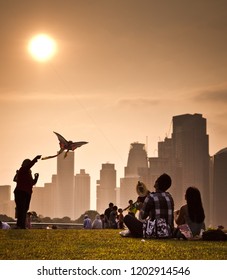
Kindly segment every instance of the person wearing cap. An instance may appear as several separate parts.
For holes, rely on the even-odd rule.
[[[14,196],[16,207],[16,213],[17,221],[16,228],[21,229],[25,229],[26,227],[26,219],[27,213],[29,209],[32,193],[33,186],[37,183],[39,175],[38,173],[35,173],[33,178],[31,170],[32,166],[41,158],[40,154],[33,159],[34,160],[26,159],[24,160],[19,170],[17,170],[14,180],[16,182],[16,186],[14,192]]]
[[[131,215],[126,215],[124,218],[124,222],[128,229],[128,231],[119,232],[123,236],[144,237],[144,225],[149,218],[150,221],[154,221],[160,218],[165,221],[169,229],[168,236],[166,237],[172,237],[173,232],[174,228],[174,202],[171,194],[166,191],[170,188],[172,181],[169,175],[164,173],[156,179],[154,186],[155,192],[149,192],[144,202],[141,211],[140,209],[140,214],[143,221],[137,219]]]
[[[86,213],[84,217],[84,221],[83,225],[84,229],[91,229],[92,228],[92,224],[91,220],[87,214]]]

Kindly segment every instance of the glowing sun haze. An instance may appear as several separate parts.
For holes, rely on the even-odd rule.
[[[42,62],[46,61],[50,59],[55,55],[57,48],[57,46],[55,40],[48,35],[46,34],[39,34],[35,36],[29,41],[28,48],[28,49],[31,55],[37,60]]]

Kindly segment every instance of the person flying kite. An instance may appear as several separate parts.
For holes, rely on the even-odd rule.
[[[56,155],[44,157],[41,159],[44,160],[56,157],[62,153],[62,152],[66,150],[64,157],[65,158],[66,158],[68,153],[70,150],[73,151],[77,148],[82,146],[83,145],[89,143],[84,141],[77,142],[67,141],[63,136],[58,133],[54,132],[58,138],[60,147],[60,149],[57,153]]]

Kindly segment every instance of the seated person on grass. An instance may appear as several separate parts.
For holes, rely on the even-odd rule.
[[[167,191],[171,185],[171,180],[170,176],[166,174],[163,174],[159,177],[158,177],[154,185],[155,192],[149,192],[146,198],[140,211],[141,217],[143,220],[141,221],[129,214],[124,217],[124,222],[128,229],[128,232],[124,231],[120,233],[123,236],[127,236],[149,238],[168,238],[172,237],[173,233],[173,219],[174,203],[171,194]],[[159,231],[160,227],[164,230]]]
[[[178,226],[175,233],[175,237],[180,238],[184,238],[188,239],[198,237],[201,235],[201,231],[205,231],[205,222],[204,224],[205,217],[200,191],[195,187],[188,187],[186,191],[185,196],[186,204],[181,207],[180,210],[178,210],[174,212],[174,217],[175,221]],[[184,230],[187,228],[188,226],[188,230]]]

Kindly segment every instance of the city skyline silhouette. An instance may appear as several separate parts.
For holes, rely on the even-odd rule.
[[[100,178],[96,178],[97,186],[96,195],[92,197],[90,180],[86,184],[87,194],[84,193],[79,199],[72,194],[81,186],[76,186],[74,181],[76,177],[74,166],[74,152],[71,152],[68,159],[63,156],[57,159],[57,173],[52,175],[52,183],[46,183],[43,187],[51,187],[53,184],[53,189],[49,195],[47,201],[53,201],[54,205],[54,209],[69,207],[67,211],[63,210],[51,210],[52,215],[61,216],[68,216],[72,218],[76,218],[74,213],[77,206],[77,201],[82,201],[86,198],[87,210],[97,210],[103,212],[110,201],[118,204],[122,207],[126,205],[129,198],[136,199],[136,193],[135,186],[138,180],[142,180],[148,187],[151,192],[156,178],[162,173],[167,173],[171,175],[173,182],[171,192],[175,199],[175,205],[178,209],[184,202],[184,193],[187,186],[194,185],[200,189],[207,215],[207,219],[210,223],[214,222],[212,216],[219,221],[218,215],[213,213],[213,208],[218,207],[217,202],[213,202],[213,196],[218,186],[210,180],[214,177],[214,182],[219,180],[225,175],[219,172],[221,177],[218,179],[213,175],[214,170],[223,169],[220,164],[218,169],[215,164],[211,165],[220,153],[225,155],[226,148],[224,148],[213,156],[209,156],[209,136],[207,133],[207,120],[200,114],[183,114],[185,115],[173,116],[173,131],[170,138],[166,138],[158,143],[158,157],[149,157],[147,153],[145,144],[136,142],[132,143],[129,151],[127,164],[125,166],[124,176],[121,177],[119,183],[117,180],[117,171],[114,163],[103,163],[100,172]],[[94,207],[89,202],[90,197],[95,200]],[[62,194],[57,195],[56,188],[63,191]],[[42,188],[34,188],[35,194],[38,189],[42,192]],[[221,193],[226,193],[223,185]],[[37,196],[38,200],[43,200],[42,196]],[[220,198],[217,194],[215,197],[223,200],[224,196]],[[90,173],[86,174],[84,169],[83,173],[90,177]],[[226,164],[224,159],[222,164]],[[103,191],[99,190],[100,186]],[[77,213],[81,212],[78,209]],[[215,174],[219,171],[215,171]]]

